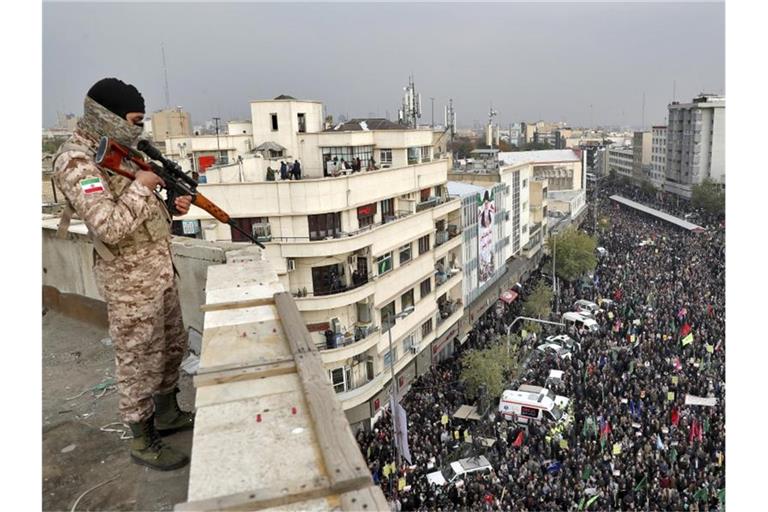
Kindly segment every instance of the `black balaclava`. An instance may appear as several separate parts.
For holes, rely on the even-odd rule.
[[[143,98],[136,88],[115,78],[105,78],[93,85],[87,94],[84,103],[84,115],[78,124],[79,128],[95,139],[106,136],[125,146],[134,147],[143,131],[143,127],[129,122],[125,119],[125,115],[130,112],[144,112],[145,110]]]

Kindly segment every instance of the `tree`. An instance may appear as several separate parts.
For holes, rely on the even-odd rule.
[[[519,346],[519,338],[515,337],[510,340],[510,356],[507,355],[507,347],[505,343],[495,343],[486,349],[472,350],[466,353],[462,359],[461,379],[466,385],[469,396],[476,396],[481,387],[485,387],[490,398],[499,397],[503,391],[507,382],[512,379],[518,370],[519,366],[518,350]]]
[[[568,228],[560,234],[551,236],[549,242],[550,252],[555,254],[555,270],[557,276],[570,282],[595,269],[597,263],[596,252],[597,243],[595,238],[573,228]]]
[[[517,151],[517,146],[506,141],[502,140],[500,140],[498,149],[502,152],[506,152]]]
[[[648,195],[655,195],[656,191],[657,191],[656,188],[651,181],[647,179],[643,179],[640,184],[640,189],[641,187],[642,192]]]
[[[59,148],[66,140],[66,138],[60,137],[55,137],[51,138],[42,138],[42,153],[44,154],[48,153],[52,154],[57,152]]]
[[[545,319],[548,318],[551,312],[551,308],[553,293],[550,288],[542,279],[523,304],[523,315],[528,317]],[[527,331],[537,333],[541,331],[541,324],[533,322],[525,322],[523,328]]]
[[[707,178],[700,184],[694,185],[692,189],[691,203],[694,208],[701,209],[710,214],[721,215],[725,212],[725,193],[720,185]]]

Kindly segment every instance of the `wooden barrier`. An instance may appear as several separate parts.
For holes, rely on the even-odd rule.
[[[195,381],[197,414],[194,434],[187,502],[175,506],[176,511],[259,510],[277,507],[293,510],[389,510],[380,488],[372,483],[370,474],[304,322],[290,294],[286,293],[268,262],[241,257],[234,263],[209,267],[206,291],[205,318],[200,365]]]

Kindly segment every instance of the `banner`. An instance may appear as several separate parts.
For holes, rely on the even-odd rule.
[[[491,278],[495,271],[494,252],[494,220],[496,211],[494,198],[491,192],[486,190],[479,201],[478,210],[478,287],[481,287]]]
[[[395,416],[395,422],[397,430],[396,435],[396,445],[398,448],[401,456],[407,461],[409,465],[412,464],[411,459],[408,442],[408,431],[406,411],[399,403],[395,403],[394,394],[391,398],[391,404],[395,404],[392,408]]]
[[[712,407],[716,406],[717,400],[715,397],[702,397],[686,394],[685,397],[685,405],[689,405],[704,406]]]

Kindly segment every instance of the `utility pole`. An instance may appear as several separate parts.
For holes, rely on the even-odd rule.
[[[219,124],[220,118],[218,117],[214,117],[216,134],[217,142],[217,164],[221,157],[220,145],[219,134]]]
[[[170,99],[168,82],[166,60],[164,48],[164,44],[161,42],[161,49],[163,66],[164,80],[164,87],[165,105],[166,109],[170,108]]]
[[[553,293],[555,297],[556,303],[556,308],[555,312],[559,315],[559,297],[557,291],[556,263],[556,236],[554,233],[551,237],[553,244],[552,269]]]

